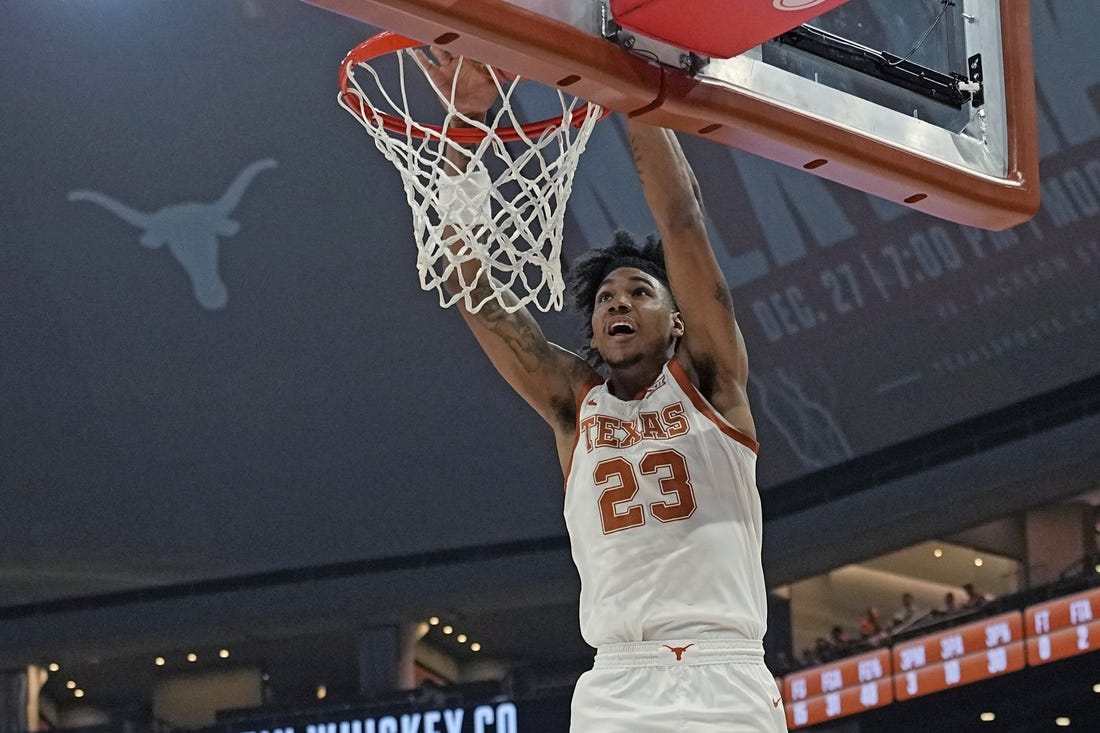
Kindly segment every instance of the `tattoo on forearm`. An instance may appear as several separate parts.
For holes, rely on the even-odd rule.
[[[504,343],[516,358],[517,363],[528,373],[534,373],[544,366],[550,366],[553,362],[552,350],[535,322],[524,311],[509,313],[495,297],[488,297],[478,314],[485,326]],[[478,298],[484,298],[492,288],[485,283],[478,286],[475,292]]]

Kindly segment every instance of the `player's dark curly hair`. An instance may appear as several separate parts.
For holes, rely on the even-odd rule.
[[[656,278],[667,287],[668,279],[661,240],[655,235],[648,236],[644,244],[639,245],[631,233],[620,229],[614,235],[613,243],[607,247],[589,251],[574,261],[569,269],[567,284],[573,299],[573,308],[584,317],[583,333],[584,340],[579,353],[594,367],[599,368],[604,362],[597,350],[590,346],[593,335],[591,322],[597,290],[610,272],[621,267],[634,267]]]

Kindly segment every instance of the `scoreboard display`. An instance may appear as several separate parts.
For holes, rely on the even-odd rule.
[[[894,700],[890,672],[890,652],[886,648],[788,676],[784,681],[783,688],[789,727],[801,727],[887,705]]]
[[[904,700],[956,686],[974,683],[998,675],[1020,670],[1024,667],[1023,628],[1021,614],[1017,611],[1004,614],[897,645],[893,648],[895,696],[897,700]]]
[[[1025,613],[1025,622],[1029,637],[1027,641],[1027,664],[1034,666],[1085,653],[1100,648],[1100,620],[1096,617],[1100,609],[1100,587],[1085,592],[1029,607]]]
[[[918,638],[908,640],[883,649],[794,673],[781,680],[789,730],[803,728],[891,704],[962,686],[1100,649],[1100,588],[1093,589],[1030,606],[1023,611],[1012,611]]]

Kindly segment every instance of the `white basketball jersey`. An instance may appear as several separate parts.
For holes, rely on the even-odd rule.
[[[566,478],[565,514],[574,560],[581,578],[580,620],[583,637],[592,646],[635,641],[692,638],[713,633],[754,640],[762,639],[766,626],[766,596],[761,561],[761,507],[755,480],[756,442],[729,425],[700,394],[674,357],[640,399],[626,402],[610,394],[606,383],[594,386],[579,399],[577,441]]]

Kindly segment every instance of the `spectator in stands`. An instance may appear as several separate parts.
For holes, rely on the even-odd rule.
[[[861,639],[873,643],[877,643],[880,639],[884,631],[879,612],[877,607],[867,607],[865,614],[861,619],[859,623],[859,631]]]
[[[837,659],[846,656],[850,653],[851,641],[845,633],[842,627],[838,625],[834,625],[831,630],[830,635],[828,640],[832,648],[831,649],[833,659]]]
[[[902,594],[902,604],[893,615],[891,628],[896,629],[900,627],[910,625],[925,614],[915,604],[913,596],[909,591]]]
[[[828,640],[823,637],[817,637],[812,652],[812,656],[815,663],[825,663],[833,660],[833,650],[831,645]]]
[[[960,608],[956,602],[954,592],[948,591],[944,597],[944,605],[942,609],[938,609],[933,612],[937,615],[950,615],[956,613]]]
[[[983,594],[976,591],[972,583],[967,583],[962,587],[968,596],[963,604],[963,608],[968,609],[972,609],[982,605],[987,602],[988,598]]]

